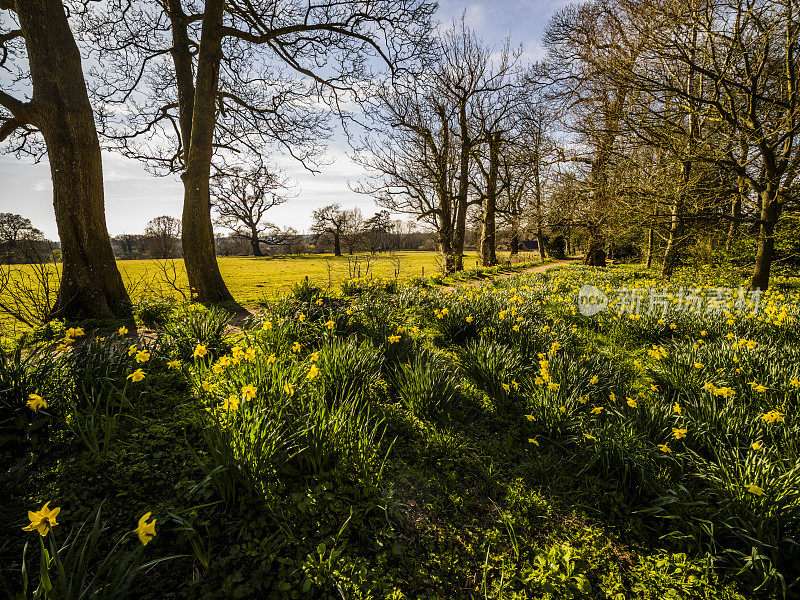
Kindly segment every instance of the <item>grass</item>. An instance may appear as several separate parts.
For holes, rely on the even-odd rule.
[[[800,469],[800,353],[800,280],[777,278],[755,316],[736,315],[735,293],[717,314],[692,311],[677,302],[678,288],[694,287],[704,303],[722,286],[739,287],[724,274],[703,270],[678,273],[666,314],[629,315],[619,302],[595,317],[582,317],[575,304],[577,291],[588,282],[609,293],[621,287],[664,289],[653,273],[636,267],[569,267],[453,288],[354,286],[351,296],[301,289],[269,304],[249,329],[226,335],[224,312],[179,303],[165,317],[166,325],[139,339],[116,333],[72,330],[73,343],[58,337],[0,355],[1,497],[9,499],[0,517],[0,562],[9,598],[29,598],[44,574],[94,572],[93,589],[102,590],[103,580],[134,590],[136,598],[402,598],[649,600],[657,598],[724,600],[799,597]],[[37,550],[38,534],[22,530],[28,512],[48,503],[61,509],[57,525]],[[23,403],[30,393],[40,395],[49,405],[34,412]],[[21,592],[23,546],[27,544],[28,593]],[[57,558],[42,572],[38,558],[46,551]],[[89,559],[72,564],[90,541]]]

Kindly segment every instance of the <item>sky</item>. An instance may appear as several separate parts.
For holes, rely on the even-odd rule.
[[[124,233],[142,233],[149,220],[160,215],[181,216],[183,192],[181,183],[177,176],[157,177],[146,172],[142,164],[112,152],[103,152],[103,161],[107,226],[112,236]],[[363,170],[348,158],[349,148],[337,135],[328,150],[328,164],[316,175],[287,160],[278,160],[296,184],[292,200],[269,211],[266,219],[282,227],[293,227],[299,231],[308,231],[312,210],[338,201],[346,210],[357,206],[366,217],[379,210],[369,197],[351,191],[348,184],[357,182],[363,175]],[[439,21],[446,24],[466,10],[467,23],[491,45],[500,46],[506,37],[511,37],[512,46],[523,45],[526,58],[539,58],[542,54],[540,42],[544,27],[552,14],[567,3],[563,0],[440,0]],[[28,218],[50,239],[58,238],[53,212],[50,173],[46,159],[38,164],[0,154],[0,212],[16,213]]]

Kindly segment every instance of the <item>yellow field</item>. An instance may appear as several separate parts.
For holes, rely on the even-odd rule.
[[[397,279],[405,281],[421,275],[430,276],[440,269],[441,255],[437,252],[407,251],[389,254],[385,253],[372,256],[365,254],[337,257],[330,254],[307,255],[290,257],[222,257],[218,259],[222,274],[234,298],[244,306],[252,306],[267,298],[273,298],[289,291],[292,286],[307,277],[314,284],[335,291],[343,280],[356,276],[394,277],[397,269]],[[149,293],[177,296],[181,295],[171,284],[188,294],[186,275],[182,259],[170,260],[124,260],[117,263],[133,300]],[[0,335],[27,329],[6,315],[0,314]],[[477,265],[477,252],[468,252],[464,262],[466,269]],[[531,255],[520,255],[520,260],[530,260]],[[501,260],[507,258],[507,254],[500,253]],[[22,266],[23,272],[29,268]]]
[[[266,297],[273,297],[287,292],[295,284],[308,277],[309,281],[325,288],[335,288],[344,280],[357,275],[394,278],[395,269],[399,269],[398,279],[405,280],[421,275],[430,276],[439,269],[440,255],[436,252],[407,251],[392,254],[343,256],[335,257],[331,254],[297,256],[293,257],[220,257],[218,260],[222,274],[233,296],[243,305],[254,305]],[[172,261],[136,260],[119,261],[118,265],[128,288],[134,297],[144,288],[146,281],[151,286],[160,286],[163,293],[169,293],[162,267],[167,266],[168,279],[173,276],[172,269],[174,264],[177,285],[184,288],[187,284],[183,261],[179,259]],[[474,252],[466,261],[465,265],[473,266],[476,256]]]

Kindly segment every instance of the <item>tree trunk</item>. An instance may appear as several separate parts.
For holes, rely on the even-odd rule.
[[[253,228],[251,231],[251,244],[253,256],[258,257],[264,256],[261,249],[258,231]]]
[[[233,301],[221,275],[216,257],[212,222],[209,184],[211,164],[213,156],[213,139],[216,122],[215,103],[218,87],[222,32],[224,0],[206,0],[203,19],[192,120],[191,138],[186,170],[183,175],[185,190],[183,217],[182,242],[187,275],[194,296],[198,301],[207,303]]]
[[[188,153],[191,143],[192,116],[195,97],[192,47],[188,32],[188,18],[184,11],[180,0],[168,0],[168,13],[171,23],[172,38],[173,42],[170,52],[174,63],[176,84],[178,93],[178,102],[181,139],[182,157],[185,165],[188,161]]]
[[[131,316],[130,301],[116,264],[105,221],[102,163],[100,147],[82,69],[80,54],[69,26],[62,2],[58,0],[17,0],[16,11],[24,34],[30,67],[36,125],[44,136],[52,175],[54,211],[61,244],[63,267],[61,286],[52,316],[106,318]]]
[[[652,260],[654,240],[654,229],[651,225],[648,229],[647,256],[646,254],[646,268],[651,268],[652,264]]]
[[[767,290],[769,283],[771,266],[774,250],[774,239],[775,227],[778,221],[781,206],[778,200],[777,187],[769,184],[761,195],[761,220],[759,231],[756,262],[750,286],[750,290]]]
[[[688,191],[690,180],[690,173],[692,166],[691,160],[682,162],[682,178],[683,186],[673,203],[671,213],[669,235],[667,242],[662,269],[661,277],[668,280],[672,277],[675,268],[678,262],[678,253],[683,240],[685,225],[683,214],[684,199]]]
[[[586,244],[586,253],[584,257],[584,264],[591,266],[597,266],[606,267],[606,253],[604,249],[605,244],[599,233],[599,226],[590,224],[587,228],[588,232],[588,238]]]
[[[536,235],[537,237],[537,243],[539,250],[541,260],[544,261],[546,257],[546,254],[544,246],[544,237],[543,232],[541,226],[538,226]]]
[[[489,267],[497,264],[496,247],[496,220],[497,188],[499,168],[499,155],[500,135],[495,133],[491,135],[489,145],[489,170],[486,180],[486,192],[483,204],[482,233],[480,243],[481,261],[483,267]]]
[[[334,233],[334,255],[337,256],[342,256],[341,249],[340,236],[338,233]]]
[[[738,193],[732,202],[731,211],[731,215],[732,219],[728,230],[725,248],[726,252],[731,250],[732,245],[737,233],[742,209],[742,201],[747,192],[747,183],[745,178],[739,175],[738,180]]]
[[[468,202],[469,168],[472,145],[470,136],[466,111],[466,101],[461,101],[459,108],[460,146],[459,151],[459,181],[456,203],[453,243],[454,270],[459,271],[463,269],[463,259],[466,229],[466,217]]]
[[[515,257],[519,252],[519,217],[515,214],[512,218],[511,228],[510,243],[510,256]]]

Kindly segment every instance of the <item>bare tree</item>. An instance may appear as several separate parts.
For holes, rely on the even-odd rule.
[[[776,226],[791,196],[791,190],[800,168],[800,96],[796,55],[800,44],[800,7],[795,0],[746,0],[739,2],[715,1],[680,4],[656,1],[638,4],[635,11],[629,9],[635,34],[649,42],[643,55],[625,79],[660,106],[674,99],[685,106],[690,127],[676,128],[670,133],[686,145],[688,159],[712,162],[739,177],[756,192],[760,203],[758,219],[758,245],[751,285],[753,289],[767,289],[774,254]],[[698,130],[702,118],[714,135],[698,136]]]
[[[323,235],[327,234],[333,237],[334,251],[334,256],[342,256],[341,245],[342,238],[347,232],[352,219],[352,215],[348,214],[348,211],[342,211],[340,204],[333,204],[315,210],[312,214],[313,223],[312,221],[311,231],[316,235],[318,240]]]
[[[263,256],[261,244],[275,245],[275,226],[263,220],[265,213],[270,209],[287,201],[288,197],[275,192],[287,188],[287,181],[277,173],[260,165],[251,169],[234,168],[229,173],[216,178],[212,182],[213,206],[218,215],[217,223],[233,232],[234,236],[249,240],[252,250],[253,256]]]
[[[179,255],[181,228],[181,221],[171,216],[161,216],[155,218],[148,222],[145,231],[145,243],[149,254],[152,258],[161,259],[166,259],[173,258]]]
[[[12,151],[42,154],[26,144],[38,133],[43,137],[51,170],[55,215],[61,242],[63,268],[58,299],[53,307],[53,315],[68,317],[80,315],[104,318],[130,315],[130,301],[114,259],[105,220],[102,164],[99,143],[81,64],[81,57],[67,19],[64,6],[60,0],[0,0],[0,11],[10,11],[12,28],[0,31],[0,67],[10,60],[15,62],[18,75],[0,90],[0,142],[7,140]],[[20,91],[27,95],[28,84],[33,88],[28,101],[12,94]]]
[[[375,67],[382,63],[395,72],[414,61],[426,45],[435,4],[422,0],[334,0],[312,3],[296,0],[278,3],[273,0],[239,1],[207,0],[201,13],[185,0],[168,0],[132,16],[128,0],[109,0],[89,30],[105,54],[123,63],[123,68],[111,72],[98,91],[106,102],[136,103],[144,94],[148,105],[138,125],[109,133],[130,153],[181,173],[184,182],[183,243],[187,274],[201,301],[231,300],[215,259],[210,208],[209,176],[241,153],[258,158],[265,143],[278,143],[310,168],[319,150],[318,140],[326,131],[326,116],[317,102],[322,99],[340,113],[343,99],[358,101],[360,84],[376,76]],[[164,131],[172,142],[169,153],[151,151]],[[132,148],[128,140],[142,137],[151,143],[142,153]],[[133,93],[155,81],[155,87],[142,94]]]

